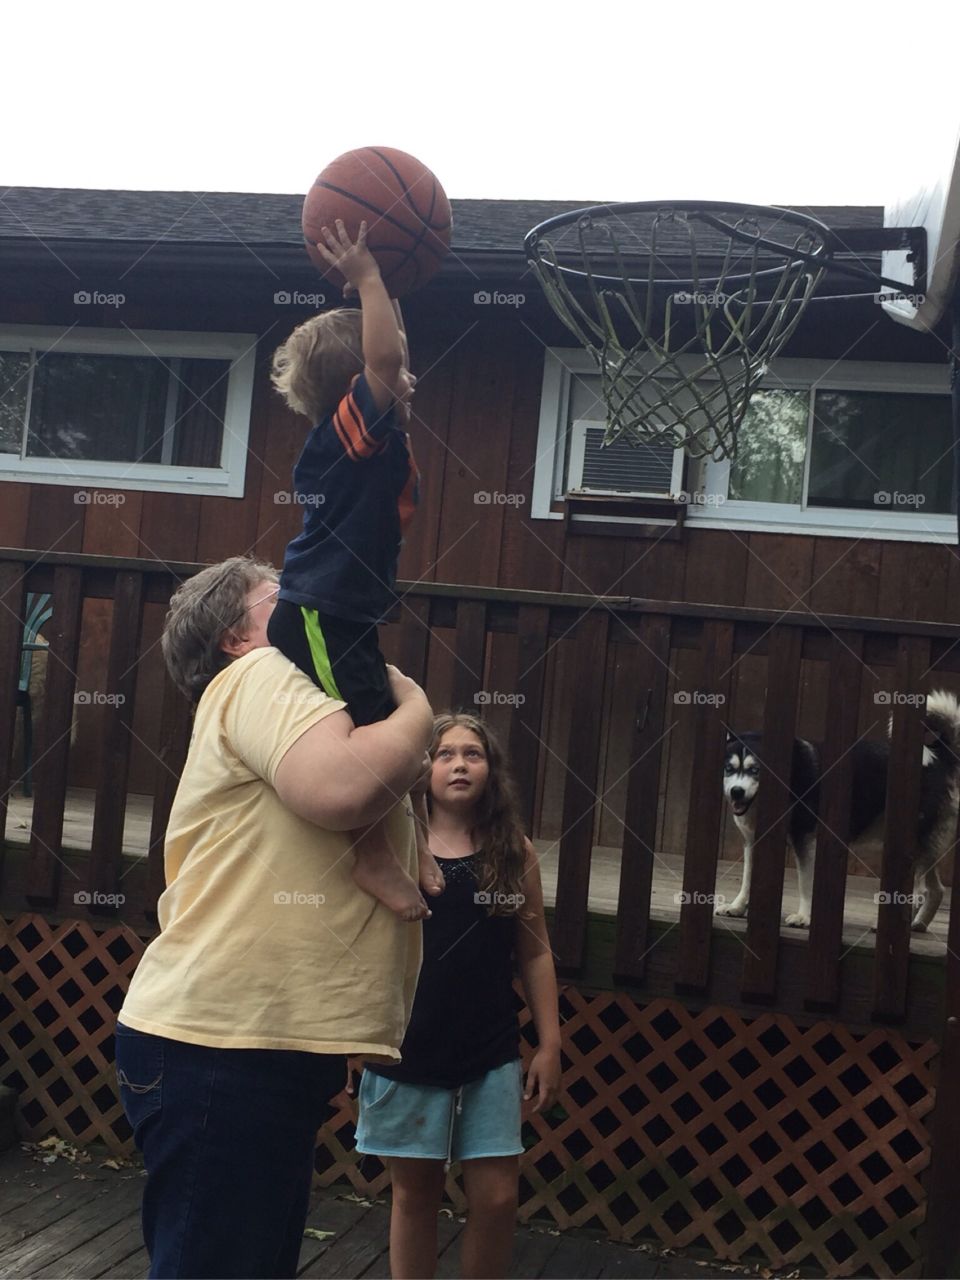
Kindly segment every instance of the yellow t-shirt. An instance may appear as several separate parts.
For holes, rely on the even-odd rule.
[[[285,1049],[370,1055],[396,1061],[410,1012],[420,964],[421,928],[400,922],[392,912],[355,885],[349,833],[333,833],[301,819],[282,805],[272,785],[281,759],[303,732],[345,705],[328,697],[275,648],[259,648],[234,661],[209,684],[198,705],[189,751],[170,816],[165,845],[166,889],[157,903],[161,934],[149,944],[134,975],[118,1020],[130,1028],[190,1043],[218,1047]],[[387,816],[389,839],[405,869],[417,878],[415,833],[408,803],[400,803]]]

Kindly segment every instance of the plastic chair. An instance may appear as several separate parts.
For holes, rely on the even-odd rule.
[[[37,642],[38,633],[53,615],[53,607],[50,603],[51,597],[49,593],[27,593],[26,606],[17,698],[17,705],[23,711],[23,793],[26,798],[32,796],[32,708],[30,690],[33,653],[46,646]]]

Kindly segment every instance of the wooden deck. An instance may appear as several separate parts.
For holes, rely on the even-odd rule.
[[[103,1157],[94,1155],[90,1163],[76,1166],[62,1159],[46,1166],[19,1149],[0,1155],[0,1275],[6,1280],[93,1280],[100,1277],[139,1280],[147,1274],[148,1259],[141,1241],[139,1207],[144,1178],[139,1167],[116,1170],[103,1167]],[[549,1228],[521,1227],[517,1229],[512,1276],[519,1277],[622,1278],[680,1280],[684,1278],[756,1274],[740,1267],[655,1251],[649,1246],[634,1247],[613,1243],[590,1232],[559,1233]],[[298,1271],[299,1276],[380,1280],[389,1276],[388,1251],[389,1204],[372,1202],[329,1190],[316,1193],[307,1228],[334,1234],[324,1241],[305,1235]],[[447,1211],[441,1211],[438,1278],[458,1276],[458,1242],[464,1222]]]
[[[865,875],[849,875],[846,883],[843,948],[873,947],[878,909],[873,897],[879,890],[879,879]],[[616,916],[620,871],[620,849],[607,846],[595,846],[592,854],[589,909],[602,915]],[[655,865],[651,903],[651,919],[671,922],[679,920],[679,906],[674,898],[682,887],[683,858],[675,854],[660,854]],[[82,851],[90,848],[94,811],[94,791],[70,788],[65,805],[63,847]],[[128,797],[123,844],[124,857],[132,859],[144,857],[148,848],[152,797],[132,794]],[[940,910],[927,935],[911,935],[911,951],[916,955],[945,956],[951,895],[948,887]],[[28,846],[33,801],[17,794],[10,797],[7,836],[9,844]],[[558,845],[553,841],[539,839],[534,842],[540,855],[546,902],[552,906],[556,897]],[[722,860],[718,865],[717,891],[730,899],[739,891],[742,863]],[[784,892],[784,914],[792,910],[797,898],[797,878],[791,859],[786,869]],[[717,917],[715,926],[735,933],[746,932],[746,921]],[[803,936],[803,932],[783,926],[783,936]]]

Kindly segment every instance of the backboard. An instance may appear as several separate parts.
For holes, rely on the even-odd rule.
[[[925,227],[927,234],[926,287],[915,285],[914,263],[908,261],[906,250],[885,251],[882,256],[882,276],[903,282],[903,295],[883,302],[884,310],[895,319],[917,329],[929,330],[938,324],[952,297],[960,264],[960,129],[954,116],[938,122],[933,113],[930,123],[919,135],[909,162],[909,172],[903,172],[899,196],[885,206],[884,221],[886,227]]]

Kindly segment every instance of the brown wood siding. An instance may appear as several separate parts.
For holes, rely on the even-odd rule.
[[[681,600],[698,603],[960,621],[960,569],[950,548],[926,544],[685,528],[680,539],[592,536],[557,521],[530,520],[544,350],[536,335],[519,321],[462,314],[447,332],[431,323],[426,308],[413,308],[409,322],[414,367],[420,374],[411,433],[423,478],[422,503],[399,560],[402,579]],[[292,470],[309,425],[285,408],[269,384],[269,356],[298,317],[289,317],[260,342],[244,492],[240,499],[122,491],[123,503],[77,503],[71,486],[0,484],[0,540],[4,545],[211,563],[230,554],[253,553],[279,565],[286,543],[300,525],[299,509],[276,498],[291,488]],[[541,835],[559,836],[564,773],[576,672],[572,644],[560,639],[547,663],[537,806]],[[627,790],[623,774],[632,734],[630,680],[613,665],[604,682],[602,788],[610,788],[595,816],[599,840],[619,844]],[[152,790],[162,697],[162,674],[156,646],[163,610],[146,606],[143,639],[154,650],[140,659],[130,789]],[[685,786],[693,743],[685,720],[664,745],[671,765],[661,790],[660,843],[667,850],[683,848],[687,820]],[[78,676],[90,688],[104,688],[111,607],[104,601],[85,608]],[[731,674],[731,716],[739,727],[759,727],[763,701],[763,662],[741,655]],[[799,732],[822,737],[827,709],[822,663],[803,660]],[[97,718],[88,706],[79,714],[69,781],[91,786],[97,758]],[[448,689],[458,640],[453,629],[433,635],[427,657],[427,688]],[[516,654],[500,641],[490,647],[484,679],[497,688],[515,679]],[[884,731],[873,695],[893,679],[893,671],[863,681],[860,730]],[[674,651],[670,663],[671,691],[695,686],[691,653]],[[723,844],[729,854],[739,847],[732,824],[725,820]],[[476,503],[480,492],[511,495],[510,502]],[[510,711],[497,709],[496,725],[509,737]]]

